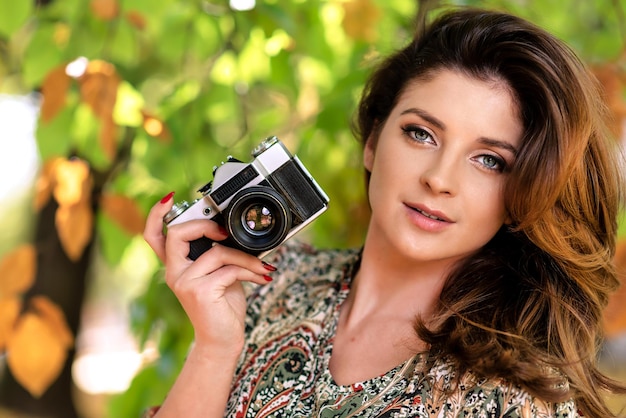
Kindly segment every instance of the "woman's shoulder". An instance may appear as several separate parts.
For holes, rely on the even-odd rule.
[[[580,416],[573,400],[556,403],[546,402],[532,395],[526,390],[504,379],[490,379],[480,381],[465,387],[464,394],[464,403],[461,409],[464,414],[458,415],[467,417],[480,416],[500,416],[504,418],[576,418]]]
[[[453,417],[470,417],[493,416],[505,418],[577,418],[581,417],[573,400],[556,403],[552,403],[541,400],[522,387],[504,378],[480,378],[469,371],[457,381],[449,377],[456,375],[451,363],[443,362],[437,362],[429,372],[432,385],[450,394],[444,402],[454,413]]]

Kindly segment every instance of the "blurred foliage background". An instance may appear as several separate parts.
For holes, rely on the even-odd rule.
[[[5,367],[0,384],[0,404],[6,416],[69,417],[138,417],[144,408],[161,402],[181,365],[193,334],[180,307],[162,281],[160,265],[139,236],[148,210],[158,199],[175,189],[175,200],[195,200],[197,188],[211,180],[213,167],[231,155],[247,162],[251,149],[267,136],[277,135],[296,153],[331,198],[330,209],[300,236],[320,246],[346,247],[360,245],[368,215],[364,194],[360,150],[349,128],[362,85],[373,63],[408,40],[418,14],[437,13],[440,6],[465,5],[502,9],[525,17],[565,40],[589,63],[606,89],[607,101],[615,118],[615,138],[624,142],[626,119],[626,0],[486,0],[482,1],[390,0],[151,0],[0,0],[0,95],[27,101],[39,110],[34,134],[38,152],[38,176],[2,199],[0,256],[6,255],[0,282],[20,282],[21,286],[8,291],[0,285],[0,311],[4,300],[18,301],[0,323],[0,348],[15,347],[60,346],[69,355],[47,359],[45,351]],[[110,316],[128,326],[135,357],[128,387],[90,392],[76,385],[77,364],[83,354],[121,350],[112,343],[118,333],[103,325]],[[625,302],[612,303],[606,334],[619,349],[626,326]],[[9,329],[23,329],[25,314],[32,313],[50,334],[47,340],[27,334],[17,343]],[[6,170],[22,163],[10,153],[19,136],[0,125]],[[97,357],[104,367],[91,367],[92,380],[102,380],[123,363],[120,357]],[[52,309],[42,308],[39,297],[46,296],[74,337],[74,344],[64,344]],[[25,366],[36,362],[60,366],[43,379],[41,369]],[[611,370],[626,369],[621,362]],[[1,182],[13,181],[9,174]]]

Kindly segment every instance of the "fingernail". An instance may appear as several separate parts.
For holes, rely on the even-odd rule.
[[[228,235],[228,231],[227,230],[224,226],[218,225],[218,229],[221,234],[224,235]]]
[[[267,275],[265,275],[262,277],[266,280],[265,281],[269,282],[273,281],[273,278]]]
[[[278,269],[276,267],[270,264],[263,261],[262,264],[265,269],[272,272],[274,272]]]
[[[160,203],[163,204],[167,203],[170,199],[171,200],[175,193],[176,192],[172,191],[161,199]]]

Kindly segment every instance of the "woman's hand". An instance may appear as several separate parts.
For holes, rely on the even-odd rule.
[[[212,356],[231,356],[239,354],[243,346],[246,303],[242,281],[264,284],[271,280],[267,273],[276,270],[271,266],[262,262],[256,257],[238,250],[217,244],[194,261],[188,258],[189,242],[204,236],[217,242],[227,237],[225,229],[211,220],[194,220],[171,226],[167,229],[167,235],[163,231],[163,217],[173,206],[172,192],[152,208],[148,216],[143,237],[166,266],[165,278],[168,285],[181,303],[195,330],[195,350],[210,352]]]

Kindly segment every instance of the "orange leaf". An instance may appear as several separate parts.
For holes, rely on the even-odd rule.
[[[132,235],[137,235],[142,233],[145,225],[145,219],[141,211],[135,201],[125,196],[121,195],[104,194],[102,197],[101,205],[103,212],[120,226],[123,230]]]
[[[617,271],[619,272],[622,285],[616,292],[611,295],[608,305],[604,311],[604,321],[605,333],[608,338],[616,337],[626,332],[626,240],[621,240],[617,245],[616,253],[614,259]]]
[[[35,185],[35,197],[34,206],[36,211],[40,211],[48,202],[52,194],[52,190],[56,182],[56,164],[60,161],[65,160],[61,158],[53,158],[44,162],[43,166],[40,172]]]
[[[140,30],[144,29],[146,25],[146,20],[140,12],[132,10],[126,13],[126,19],[136,28]]]
[[[112,118],[113,111],[117,96],[117,92],[120,81],[114,66],[107,62],[100,60],[90,60],[84,73],[79,79],[81,97],[84,102],[91,107],[95,115],[102,120]]]
[[[104,20],[111,20],[118,16],[119,10],[119,4],[117,0],[91,0],[90,6],[92,11],[94,15]]]
[[[12,336],[16,321],[21,309],[21,300],[16,297],[9,298],[0,300],[0,350],[3,350]]]
[[[70,86],[70,78],[66,73],[65,64],[50,71],[46,76],[43,82],[41,89],[43,97],[43,101],[41,107],[41,117],[44,122],[50,121],[64,107],[66,100],[67,92]]]
[[[376,24],[380,17],[381,13],[377,6],[370,0],[354,0],[343,3],[344,13],[343,26],[344,30],[349,37],[356,40],[363,40],[368,42],[372,42],[377,38],[376,29]]]
[[[105,61],[99,60],[91,60],[88,64],[84,74],[79,79],[81,98],[93,111],[96,116],[101,122],[101,127],[100,136],[102,148],[106,156],[111,159],[114,158],[116,147],[116,126],[113,119],[113,112],[117,97],[117,93],[120,82],[120,79],[113,65]]]
[[[92,188],[92,183],[89,166],[84,160],[76,159],[71,159],[67,160],[63,159],[56,162],[54,169],[54,174],[55,184],[53,190],[54,197],[60,206],[71,206],[84,201],[89,201]]]
[[[117,126],[114,121],[112,117],[108,118],[103,118],[101,125],[100,134],[100,143],[103,151],[106,156],[111,160],[115,157],[116,149],[116,142]]]
[[[67,356],[66,344],[44,318],[34,313],[28,312],[19,319],[13,334],[7,345],[7,364],[16,380],[34,397],[40,397],[57,378],[65,363]]]
[[[69,259],[75,262],[79,260],[92,237],[93,231],[93,211],[88,203],[85,202],[74,205],[68,206],[61,206],[57,209],[55,222],[60,241],[63,248]]]
[[[64,314],[60,307],[45,296],[35,296],[30,299],[30,304],[33,309],[53,330],[58,337],[60,342],[67,348],[71,347],[74,341],[72,333],[68,325]]]
[[[141,111],[143,118],[143,126],[145,130],[148,134],[161,140],[166,143],[170,142],[171,138],[171,134],[164,122],[155,116],[143,110]]]
[[[594,74],[601,84],[609,110],[612,114],[611,126],[610,127],[613,134],[619,139],[623,134],[623,124],[626,119],[626,100],[623,94],[623,90],[626,84],[626,75],[619,65],[614,63],[607,63],[601,66],[597,66],[592,69]]]
[[[0,297],[4,298],[11,297],[24,292],[30,288],[34,282],[36,269],[36,250],[34,246],[30,244],[25,244],[18,247],[6,255],[0,262]]]

